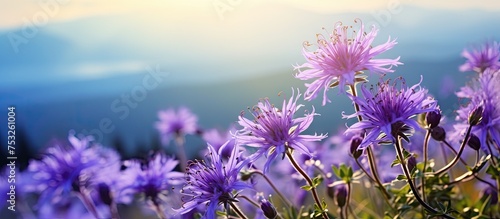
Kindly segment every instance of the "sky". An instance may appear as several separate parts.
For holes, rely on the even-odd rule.
[[[456,58],[463,47],[490,38],[499,37],[494,35],[500,29],[496,23],[500,2],[492,0],[477,4],[473,1],[420,1],[398,0],[358,1],[330,1],[320,0],[308,1],[188,0],[184,1],[162,0],[143,1],[51,0],[40,1],[26,0],[16,1],[0,0],[1,7],[0,12],[0,47],[3,51],[0,66],[2,73],[0,85],[4,87],[31,87],[85,80],[96,80],[112,76],[143,73],[146,67],[159,64],[170,73],[170,81],[189,83],[229,80],[266,74],[280,70],[293,70],[291,66],[304,61],[300,53],[303,41],[315,41],[315,33],[324,33],[323,28],[330,30],[337,21],[353,25],[356,18],[361,18],[367,26],[376,25],[381,29],[377,42],[384,42],[390,35],[401,43],[395,48],[395,52],[417,48],[416,52],[407,54],[403,58],[413,59]]]

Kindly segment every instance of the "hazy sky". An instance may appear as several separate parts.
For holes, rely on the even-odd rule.
[[[161,65],[162,69],[171,73],[170,80],[177,82],[204,82],[238,78],[289,71],[293,75],[292,65],[304,62],[301,52],[303,41],[315,41],[315,33],[324,33],[323,26],[329,32],[337,21],[354,25],[354,19],[360,18],[369,26],[374,24],[382,28],[375,43],[385,42],[389,36],[398,39],[399,44],[387,56],[395,57],[401,55],[403,61],[414,59],[445,59],[460,58],[459,54],[463,47],[487,39],[498,38],[500,2],[496,0],[474,1],[433,1],[387,0],[345,1],[319,0],[307,1],[221,0],[153,0],[149,1],[115,0],[104,1],[94,0],[20,0],[16,1],[0,0],[0,56],[1,86],[27,87],[81,80],[94,80],[114,76],[143,73],[146,66]]]

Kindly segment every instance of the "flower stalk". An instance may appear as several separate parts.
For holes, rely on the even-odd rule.
[[[286,154],[291,164],[296,170],[299,174],[303,176],[303,177],[311,188],[311,190],[310,190],[316,204],[320,210],[322,215],[324,219],[328,219],[329,218],[326,212],[327,210],[328,209],[323,209],[322,204],[317,193],[316,187],[313,182],[313,181],[308,175],[294,159],[290,148],[286,152]]]

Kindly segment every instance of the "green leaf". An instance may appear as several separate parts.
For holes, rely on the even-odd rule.
[[[412,156],[413,155],[406,150],[403,150],[403,152],[405,160]]]
[[[490,174],[493,179],[498,179],[498,178],[500,175],[500,171],[498,167],[496,168],[492,165],[490,165],[486,171],[486,173]]]
[[[309,185],[305,185],[300,188],[304,189],[306,191],[310,191],[313,187]]]
[[[342,178],[340,176],[340,172],[339,168],[334,165],[332,165],[332,170],[337,177],[340,178]]]
[[[400,159],[396,159],[392,162],[391,167],[393,167],[401,164],[399,160]]]
[[[216,211],[216,213],[219,217],[220,216],[226,217],[227,216],[226,212],[220,211]]]
[[[398,175],[396,179],[399,180],[406,180],[407,179],[405,175]]]
[[[318,176],[314,178],[313,179],[313,187],[317,187],[319,185],[323,182],[323,178],[320,176],[322,175]]]

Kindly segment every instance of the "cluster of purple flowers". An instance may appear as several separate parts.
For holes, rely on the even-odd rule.
[[[91,137],[69,134],[68,141],[59,142],[48,148],[40,158],[30,161],[27,171],[23,172],[21,196],[35,194],[38,201],[28,212],[32,216],[48,218],[63,217],[120,218],[119,207],[139,203],[160,218],[187,218],[196,214],[204,218],[233,217],[247,218],[248,213],[255,218],[293,218],[306,215],[310,218],[328,218],[334,215],[334,208],[342,219],[357,214],[350,206],[355,190],[376,186],[384,196],[385,203],[375,200],[372,208],[389,205],[392,210],[422,206],[428,214],[451,218],[454,211],[439,211],[429,200],[430,192],[426,192],[428,179],[448,173],[460,160],[470,172],[462,178],[456,176],[454,183],[474,179],[484,184],[481,188],[489,203],[497,204],[500,178],[494,174],[500,171],[500,92],[500,45],[493,41],[471,51],[466,50],[461,54],[468,60],[459,70],[476,72],[473,81],[455,94],[469,102],[457,110],[456,123],[447,125],[436,101],[422,85],[423,80],[409,87],[403,77],[387,79],[385,73],[394,73],[394,66],[403,65],[398,59],[375,59],[376,56],[393,48],[398,42],[389,38],[384,44],[372,46],[379,29],[374,27],[366,34],[364,24],[356,19],[360,26],[359,30],[337,23],[330,35],[317,35],[317,50],[309,51],[307,42],[302,52],[307,62],[295,67],[298,72],[295,77],[301,80],[315,80],[307,84],[303,100],[314,100],[323,89],[323,105],[330,101],[326,91],[336,86],[353,102],[354,113],[342,115],[349,127],[339,127],[334,135],[310,133],[309,128],[318,115],[314,109],[301,111],[304,105],[298,103],[303,96],[298,89],[293,89],[290,98],[283,98],[281,106],[275,106],[269,98],[264,98],[249,109],[250,119],[241,112],[235,125],[222,132],[215,129],[202,130],[198,124],[198,117],[185,107],[160,111],[156,125],[165,146],[173,139],[177,146],[177,157],[167,155],[161,150],[154,153],[147,159],[122,160],[117,152],[94,142]],[[186,143],[185,136],[198,134],[208,144],[201,154],[205,158],[188,161],[184,151]],[[468,144],[476,154],[476,164],[469,166],[465,160],[468,152],[463,153]],[[363,70],[377,73],[378,83],[370,85]],[[479,172],[486,162],[490,162],[488,171],[493,177],[487,180]],[[435,186],[446,190],[450,178],[436,180]],[[381,215],[407,214],[406,210],[396,213],[389,211]],[[434,159],[444,160],[437,163],[427,157],[430,149]],[[419,215],[426,217],[420,209],[408,217]],[[400,206],[402,197],[409,198],[405,205]],[[401,181],[407,182],[408,186],[396,186]],[[494,210],[490,211],[490,216],[500,216]],[[406,194],[397,199],[398,190]],[[436,154],[441,147],[443,159]],[[442,169],[434,170],[436,164],[442,165]],[[0,183],[0,191],[4,194],[4,185]],[[331,207],[326,203],[335,203],[337,207]],[[356,91],[360,83],[361,93]],[[479,155],[487,155],[480,161]],[[382,216],[375,212],[372,217]],[[454,157],[450,162],[446,157]]]

